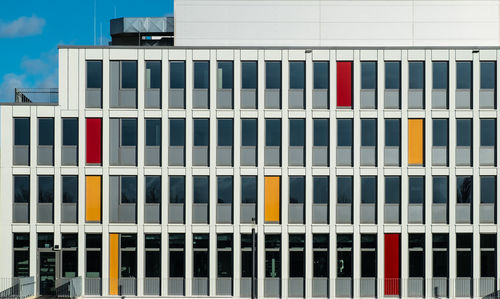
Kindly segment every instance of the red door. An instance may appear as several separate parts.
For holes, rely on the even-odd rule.
[[[385,272],[384,295],[400,295],[400,234],[385,234],[385,267],[384,265]]]
[[[86,121],[86,163],[95,164],[99,164],[103,162],[101,162],[102,140],[102,118],[87,118]]]
[[[338,61],[337,64],[337,107],[352,107],[352,61]]]

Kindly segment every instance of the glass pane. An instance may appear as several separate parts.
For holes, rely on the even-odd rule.
[[[224,233],[222,234],[217,234],[217,248],[220,249],[232,249],[233,245],[232,244],[232,234],[230,233]]]
[[[303,176],[290,176],[289,179],[289,201],[291,204],[294,203],[299,203],[303,204],[305,201],[305,177]]]
[[[409,277],[424,277],[425,275],[425,259],[424,252],[422,251],[410,251],[409,254]]]
[[[244,277],[252,277],[252,264],[253,260],[252,255],[252,251],[242,251],[241,254],[241,276]]]
[[[146,195],[145,202],[148,203],[160,203],[161,201],[161,176],[146,176]]]
[[[121,234],[120,237],[120,244],[122,249],[127,248],[129,248],[136,249],[137,243],[137,239],[135,234]]]
[[[340,277],[352,277],[352,251],[338,251],[337,254],[337,276]]]
[[[170,203],[184,203],[185,201],[185,180],[184,176],[170,176],[170,180],[169,185],[170,189],[169,193]]]
[[[87,88],[102,88],[102,61],[87,61]]]
[[[413,62],[409,62],[409,88],[412,89],[424,89],[424,62],[422,61],[415,61]]]
[[[30,199],[30,177],[28,176],[14,176],[14,202],[19,203],[28,203]]]
[[[480,179],[480,185],[481,183],[480,190],[480,199],[481,203],[495,203],[496,193],[496,177],[494,176],[481,176]]]
[[[209,144],[209,120],[207,119],[195,119],[193,120],[194,126],[194,136],[193,138],[194,146],[208,146]]]
[[[329,177],[327,176],[314,176],[313,179],[313,204],[328,204],[329,200]]]
[[[266,89],[280,89],[281,87],[281,62],[279,61],[267,61],[266,64]]]
[[[256,203],[257,201],[257,177],[255,176],[243,176],[242,175],[241,180],[242,196],[241,194],[242,203]]]
[[[329,85],[329,62],[327,61],[316,61],[314,62],[313,63],[314,79],[313,88],[316,89],[328,89]]]
[[[471,146],[472,130],[472,120],[470,119],[457,119],[457,146]]]
[[[137,61],[121,61],[122,72],[121,77],[121,88],[137,88]]]
[[[265,277],[269,277],[273,278],[276,277],[280,277],[281,263],[281,256],[280,251],[266,251],[265,254]]]
[[[433,62],[433,76],[432,74],[433,82],[433,89],[447,89],[448,87],[448,62],[440,61],[438,62]]]
[[[63,251],[62,254],[62,276],[66,278],[72,278],[77,276],[78,274],[78,260],[77,251]]]
[[[204,249],[208,249],[209,247],[209,239],[208,234],[193,234],[193,248]]]
[[[52,248],[53,246],[53,234],[51,233],[38,233],[38,248]]]
[[[433,119],[433,134],[432,132],[433,140],[433,146],[447,146],[448,144],[448,120],[446,119]]]
[[[101,263],[102,259],[100,251],[87,251],[86,258],[86,277],[91,278],[96,278],[101,277]]]
[[[70,146],[77,145],[78,143],[78,119],[76,118],[65,118],[62,120],[62,124],[63,128],[62,127],[63,135],[63,146]]]
[[[194,61],[194,88],[197,89],[208,89],[209,87],[209,62],[207,61]]]
[[[136,146],[137,144],[137,119],[121,119],[122,128],[121,133],[122,134],[121,139],[121,145],[124,146]]]
[[[289,271],[289,277],[304,277],[304,251],[290,251],[289,254],[289,263],[290,267]]]
[[[377,260],[376,251],[362,251],[361,254],[361,277],[376,277],[376,271],[377,273],[376,265]]]
[[[328,252],[326,251],[315,251],[317,252],[313,252],[313,277],[328,277],[329,271],[329,265]]]
[[[121,277],[136,277],[137,260],[135,251],[122,251],[121,254]]]
[[[266,119],[266,146],[281,146],[281,120],[279,119]]]
[[[495,272],[496,267],[496,263],[495,252],[491,251],[481,251],[481,266],[480,264],[481,270],[481,277],[495,277],[496,275],[496,270]]]
[[[361,248],[368,248],[373,249],[377,248],[377,236],[374,234],[362,234],[361,237]]]
[[[242,88],[245,89],[257,89],[257,62],[255,61],[242,61],[241,65],[242,69]]]
[[[95,248],[100,250],[102,246],[102,238],[100,234],[86,234],[86,248]]]
[[[52,146],[54,145],[54,119],[52,118],[40,118],[39,120],[38,137],[39,145]]]
[[[401,133],[400,132],[400,119],[386,119],[385,122],[385,146],[400,146]]]
[[[496,137],[496,123],[495,119],[481,119],[480,122],[480,145],[483,146],[495,146]]]
[[[146,119],[146,146],[161,146],[161,120],[159,119]]]
[[[377,124],[376,119],[361,119],[361,146],[376,146],[377,144]]]
[[[14,145],[29,145],[30,143],[30,122],[29,118],[15,118],[14,121]]]
[[[361,64],[361,89],[376,89],[377,81],[377,64],[376,62],[368,61],[362,61]]]
[[[305,120],[303,119],[291,119],[289,120],[290,126],[290,146],[304,146],[305,140]]]
[[[146,61],[146,88],[154,88],[158,89],[161,88],[161,61]]]
[[[329,120],[327,119],[313,119],[314,131],[313,142],[313,146],[329,146]]]
[[[377,177],[375,176],[362,176],[361,179],[361,203],[370,204],[375,204],[377,200]]]
[[[160,277],[161,275],[161,256],[160,251],[146,251],[145,254],[145,264],[146,262],[145,269],[145,277]]]
[[[472,83],[472,62],[466,61],[460,61],[456,62],[456,71],[457,89],[471,89]]]
[[[301,61],[291,61],[289,65],[290,69],[290,89],[304,89],[305,85],[305,62]]]
[[[385,62],[385,88],[388,89],[400,89],[400,80],[401,82],[400,74],[401,70],[399,61],[392,61],[388,62]]]
[[[181,89],[185,88],[185,62],[183,61],[171,61],[170,64],[170,88],[177,88]]]
[[[480,88],[483,89],[495,89],[496,83],[495,84],[496,78],[496,63],[493,61],[482,61],[480,64]]]
[[[410,177],[409,178],[409,203],[412,204],[420,204],[424,203],[425,185],[425,177],[421,176],[412,176]]]
[[[13,247],[16,248],[29,248],[29,241],[30,243],[29,237],[29,233],[14,233]]]
[[[193,202],[196,203],[208,203],[209,201],[209,176],[193,176]]]
[[[434,176],[433,179],[433,203],[447,203],[448,201],[448,177],[446,176]]]
[[[458,176],[456,177],[457,181],[457,203],[471,203],[472,201],[472,195],[473,183],[472,176]]]
[[[385,203],[388,204],[399,204],[401,200],[401,177],[397,176],[386,176],[385,179]]]
[[[338,177],[337,178],[337,199],[338,203],[348,203],[352,204],[353,194],[352,177],[350,176],[340,176]]]
[[[227,204],[231,204],[233,201],[233,177],[231,176],[217,176],[217,189],[218,203]]]
[[[472,252],[470,251],[457,251],[457,277],[472,277]]]
[[[122,176],[121,179],[121,203],[136,203],[137,201],[137,180],[136,176]]]
[[[353,123],[352,119],[338,119],[337,122],[337,136],[338,134],[337,145],[340,146],[352,146],[353,130]]]
[[[14,277],[28,277],[29,275],[29,251],[14,251]]]
[[[219,61],[218,63],[217,74],[217,88],[220,89],[232,89],[233,87],[233,62],[231,61]]]
[[[257,146],[257,119],[242,119],[242,146]]]
[[[54,199],[54,180],[53,176],[38,176],[38,202],[41,203],[53,203]]]
[[[232,277],[233,262],[232,251],[219,251],[217,254],[217,277]]]
[[[180,248],[184,249],[185,247],[185,238],[184,234],[180,233],[172,233],[170,234],[169,235],[169,248],[175,248],[180,249]]]
[[[62,202],[65,203],[77,203],[78,199],[78,176],[62,176]]]
[[[185,262],[184,259],[184,251],[170,251],[169,262],[169,277],[184,277]]]
[[[233,146],[233,119],[218,119],[218,146]]]
[[[161,249],[161,235],[159,234],[146,234],[145,237],[145,248]]]
[[[448,249],[448,236],[447,234],[437,233],[439,234],[434,233],[432,236],[433,248],[437,248]]]
[[[170,146],[184,146],[185,144],[185,119],[170,119]]]

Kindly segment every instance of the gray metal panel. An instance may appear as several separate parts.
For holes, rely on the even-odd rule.
[[[240,95],[241,101],[240,105],[241,109],[256,109],[257,107],[257,90],[255,89],[242,89]]]
[[[119,287],[121,287],[121,294],[124,295],[136,295],[136,278],[132,278],[128,277],[126,278],[119,278]]]
[[[37,159],[38,165],[53,165],[54,159],[53,161],[54,154],[53,150],[53,146],[45,146],[39,145],[38,148],[37,155]]]
[[[353,155],[352,151],[352,147],[348,146],[337,146],[336,155],[336,164],[339,166],[352,166],[352,155]]]
[[[169,203],[168,210],[168,222],[171,224],[180,224],[184,223],[184,203],[178,204]]]
[[[251,278],[247,277],[242,277],[240,280],[240,297],[244,297],[247,298],[251,297],[251,287],[252,283]]]
[[[142,33],[146,32],[151,33],[174,33],[174,24],[173,17],[126,17],[122,18],[112,19],[110,23],[110,34],[133,33]]]
[[[313,146],[312,151],[312,162],[313,166],[328,166],[329,164],[329,147],[327,146]]]
[[[424,90],[422,89],[410,89],[408,93],[408,108],[411,109],[424,109]]]
[[[305,162],[305,151],[303,146],[289,146],[288,158],[289,158],[288,164],[291,166],[304,166]]]
[[[340,203],[336,205],[336,218],[337,224],[351,224],[352,222],[352,205],[350,204],[340,204]]]
[[[494,109],[495,107],[495,90],[493,89],[481,89],[479,92],[480,104],[480,108],[483,109]]]
[[[321,278],[313,277],[312,280],[312,296],[315,297],[328,297],[328,289],[329,291],[328,284],[328,279],[326,278]]]
[[[468,297],[470,298],[472,294],[472,280],[471,278],[457,277],[455,281],[455,288],[456,286],[455,293],[456,297]]]
[[[384,149],[384,164],[387,166],[399,166],[400,164],[400,147],[396,146],[386,146]]]
[[[78,146],[62,146],[61,157],[61,161],[62,165],[69,165],[73,166],[77,165],[78,161]]]
[[[168,153],[169,166],[184,166],[185,155],[184,154],[184,146],[169,146],[169,155]]]
[[[274,298],[280,297],[281,292],[280,291],[280,286],[281,288],[280,282],[280,278],[272,278],[266,277],[264,280],[264,297],[276,297]]]
[[[365,109],[375,109],[376,107],[376,90],[374,89],[365,89],[360,91],[360,108]]]
[[[120,146],[119,149],[119,165],[126,166],[136,166],[137,164],[137,147],[135,146]]]
[[[109,98],[110,104],[109,102],[110,107],[118,107],[119,105],[119,95],[118,93],[120,84],[119,80],[120,76],[120,61],[110,61],[110,100]]]
[[[208,278],[194,277],[193,276],[192,283],[192,294],[196,296],[206,296],[208,295],[209,287],[209,282]]]
[[[223,223],[228,224],[232,223],[232,204],[224,204],[218,203],[216,209],[216,219],[217,223]]]
[[[25,298],[30,297],[35,295],[35,277],[31,276],[32,277],[20,277],[19,280],[20,289],[19,292],[19,297],[21,298]]]
[[[53,203],[37,203],[37,222],[40,223],[53,223],[54,206]]]
[[[146,166],[160,166],[161,164],[161,147],[159,146],[145,146],[145,158],[144,162]]]
[[[471,164],[471,157],[472,153],[471,152],[471,148],[468,146],[457,146],[456,149],[456,165],[459,166],[470,166]]]
[[[455,95],[455,104],[457,109],[471,109],[471,91],[468,89],[457,89]]]
[[[313,89],[312,94],[312,105],[313,109],[328,109],[329,95],[329,90],[327,89]]]
[[[77,210],[77,204],[75,203],[61,203],[61,222],[64,223],[77,223],[77,215],[78,217]]]
[[[184,296],[184,278],[179,278],[175,277],[173,278],[169,278],[168,281],[168,295]]]
[[[170,87],[169,92],[169,98],[168,103],[169,101],[168,107],[170,108],[185,109],[185,90],[182,88],[175,89]]]
[[[288,296],[291,297],[304,297],[304,278],[302,278],[292,277],[288,279]]]
[[[144,295],[148,295],[159,296],[160,294],[161,289],[160,286],[160,278],[157,278],[148,277],[144,278]]]
[[[110,165],[118,165],[119,163],[119,150],[120,136],[119,132],[120,120],[115,118],[113,118],[109,120],[109,132],[110,136],[109,141],[109,148],[110,162],[109,160]]]
[[[337,297],[345,297],[352,298],[352,279],[350,278],[337,278],[335,282],[335,292]]]
[[[280,109],[281,105],[281,89],[267,89],[263,92],[265,92],[265,109]]]
[[[252,203],[242,203],[240,207],[241,207],[240,216],[240,222],[243,223],[253,223],[252,218],[256,218],[256,204]]]
[[[207,89],[195,89],[197,88],[193,89],[192,102],[192,107],[195,109],[208,109],[209,107],[209,90]]]
[[[232,278],[224,277],[218,277],[216,280],[216,295],[229,296],[233,295],[232,294]]]
[[[30,150],[29,149],[29,145],[14,145],[13,152],[13,164],[16,165],[29,165],[29,159],[30,161],[29,154]]]
[[[384,92],[384,108],[387,109],[399,109],[401,108],[400,99],[400,90],[398,89],[386,89]]]
[[[327,224],[329,219],[328,218],[328,210],[329,212],[328,204],[313,204],[312,207],[312,223],[317,224]]]
[[[255,146],[241,146],[240,157],[240,162],[241,166],[256,166],[257,164],[257,150]]]
[[[209,212],[208,205],[207,203],[193,203],[192,210],[192,222],[195,223],[208,224],[208,216]]]
[[[126,203],[128,204],[119,204],[118,207],[118,219],[119,223],[136,223],[136,204]]]
[[[281,153],[280,146],[266,146],[264,150],[264,165],[267,166],[280,166],[281,164]]]
[[[456,223],[467,223],[467,224],[471,223],[471,204],[469,203],[457,203],[456,206]]]
[[[137,106],[137,89],[135,88],[128,88],[126,89],[120,89],[119,92],[119,107],[122,108],[136,108]]]
[[[232,109],[233,107],[233,89],[219,89],[218,88],[216,97],[217,97],[216,101],[216,105],[217,109]]]
[[[488,223],[492,224],[495,223],[495,204],[491,204],[481,203],[480,206],[480,223]]]
[[[481,145],[479,154],[480,160],[480,165],[483,166],[494,166],[495,164],[495,147],[493,146],[482,146]]]
[[[233,147],[231,146],[217,146],[217,153],[216,158],[217,166],[232,166],[233,164]]]
[[[496,279],[492,277],[483,277],[479,278],[479,292],[481,297],[494,293],[496,289]]]
[[[411,277],[413,278],[408,278],[408,286],[407,284],[408,292],[408,296],[411,297],[423,297],[424,295],[424,289],[425,283],[424,278],[417,278]]]
[[[109,179],[109,219],[110,223],[117,223],[119,220],[119,210],[118,212],[119,196],[120,192],[119,187],[119,176],[110,176]]]
[[[290,224],[303,224],[304,222],[304,212],[305,214],[304,208],[304,204],[290,203],[288,207],[288,219]]]
[[[85,295],[101,295],[101,278],[85,278]]]
[[[192,159],[193,166],[208,166],[209,164],[209,151],[208,146],[193,146]]]
[[[432,204],[432,223],[437,223],[446,224],[448,220],[447,219],[447,214],[448,216],[447,209],[447,204]]]
[[[144,206],[144,222],[147,223],[160,223],[161,215],[161,206],[160,204],[152,203],[145,203]]]
[[[360,278],[360,296],[363,297],[376,297],[376,278]]]
[[[433,166],[446,166],[448,163],[448,150],[447,146],[433,146],[432,149],[432,162]]]
[[[408,207],[408,223],[415,223],[419,224],[423,223],[424,217],[424,209],[423,204],[409,204]]]
[[[13,222],[16,223],[29,223],[29,203],[13,203]]]
[[[362,146],[360,149],[360,164],[363,166],[376,166],[377,150],[376,146]]]
[[[377,211],[376,210],[376,204],[374,204],[362,203],[360,207],[360,223],[363,224],[375,224],[376,222],[376,215]]]
[[[289,109],[304,109],[305,105],[305,102],[304,89],[290,89],[289,92]]]
[[[86,88],[86,108],[101,108],[102,106],[102,89],[100,88]]]
[[[145,108],[161,108],[161,89],[159,88],[155,88],[153,89],[146,89],[145,92]]]
[[[433,89],[432,92],[432,108],[435,109],[447,109],[448,95],[448,93],[446,89]]]
[[[389,224],[399,224],[400,222],[400,204],[384,204],[384,223]]]

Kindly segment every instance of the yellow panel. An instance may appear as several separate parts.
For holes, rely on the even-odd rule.
[[[118,260],[119,252],[119,234],[110,234],[109,237],[109,280],[110,278],[109,285],[109,295],[118,295],[118,278],[119,264],[118,266],[119,258]]]
[[[265,222],[280,222],[280,177],[273,177],[269,176],[265,178]]]
[[[424,165],[424,142],[423,123],[423,119],[409,119],[408,122],[408,165]]]
[[[100,222],[101,220],[101,176],[86,176],[86,222]]]

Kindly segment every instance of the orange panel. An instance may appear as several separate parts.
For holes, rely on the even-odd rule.
[[[408,165],[424,165],[424,136],[423,123],[423,119],[409,119],[408,122]]]
[[[119,260],[118,258],[119,254],[119,234],[110,234],[109,237],[109,280],[110,278],[109,285],[109,295],[118,295],[118,282]]]
[[[268,176],[270,177],[265,177],[265,222],[280,222],[280,177],[274,177]]]
[[[100,222],[101,220],[101,176],[86,176],[86,222]]]

